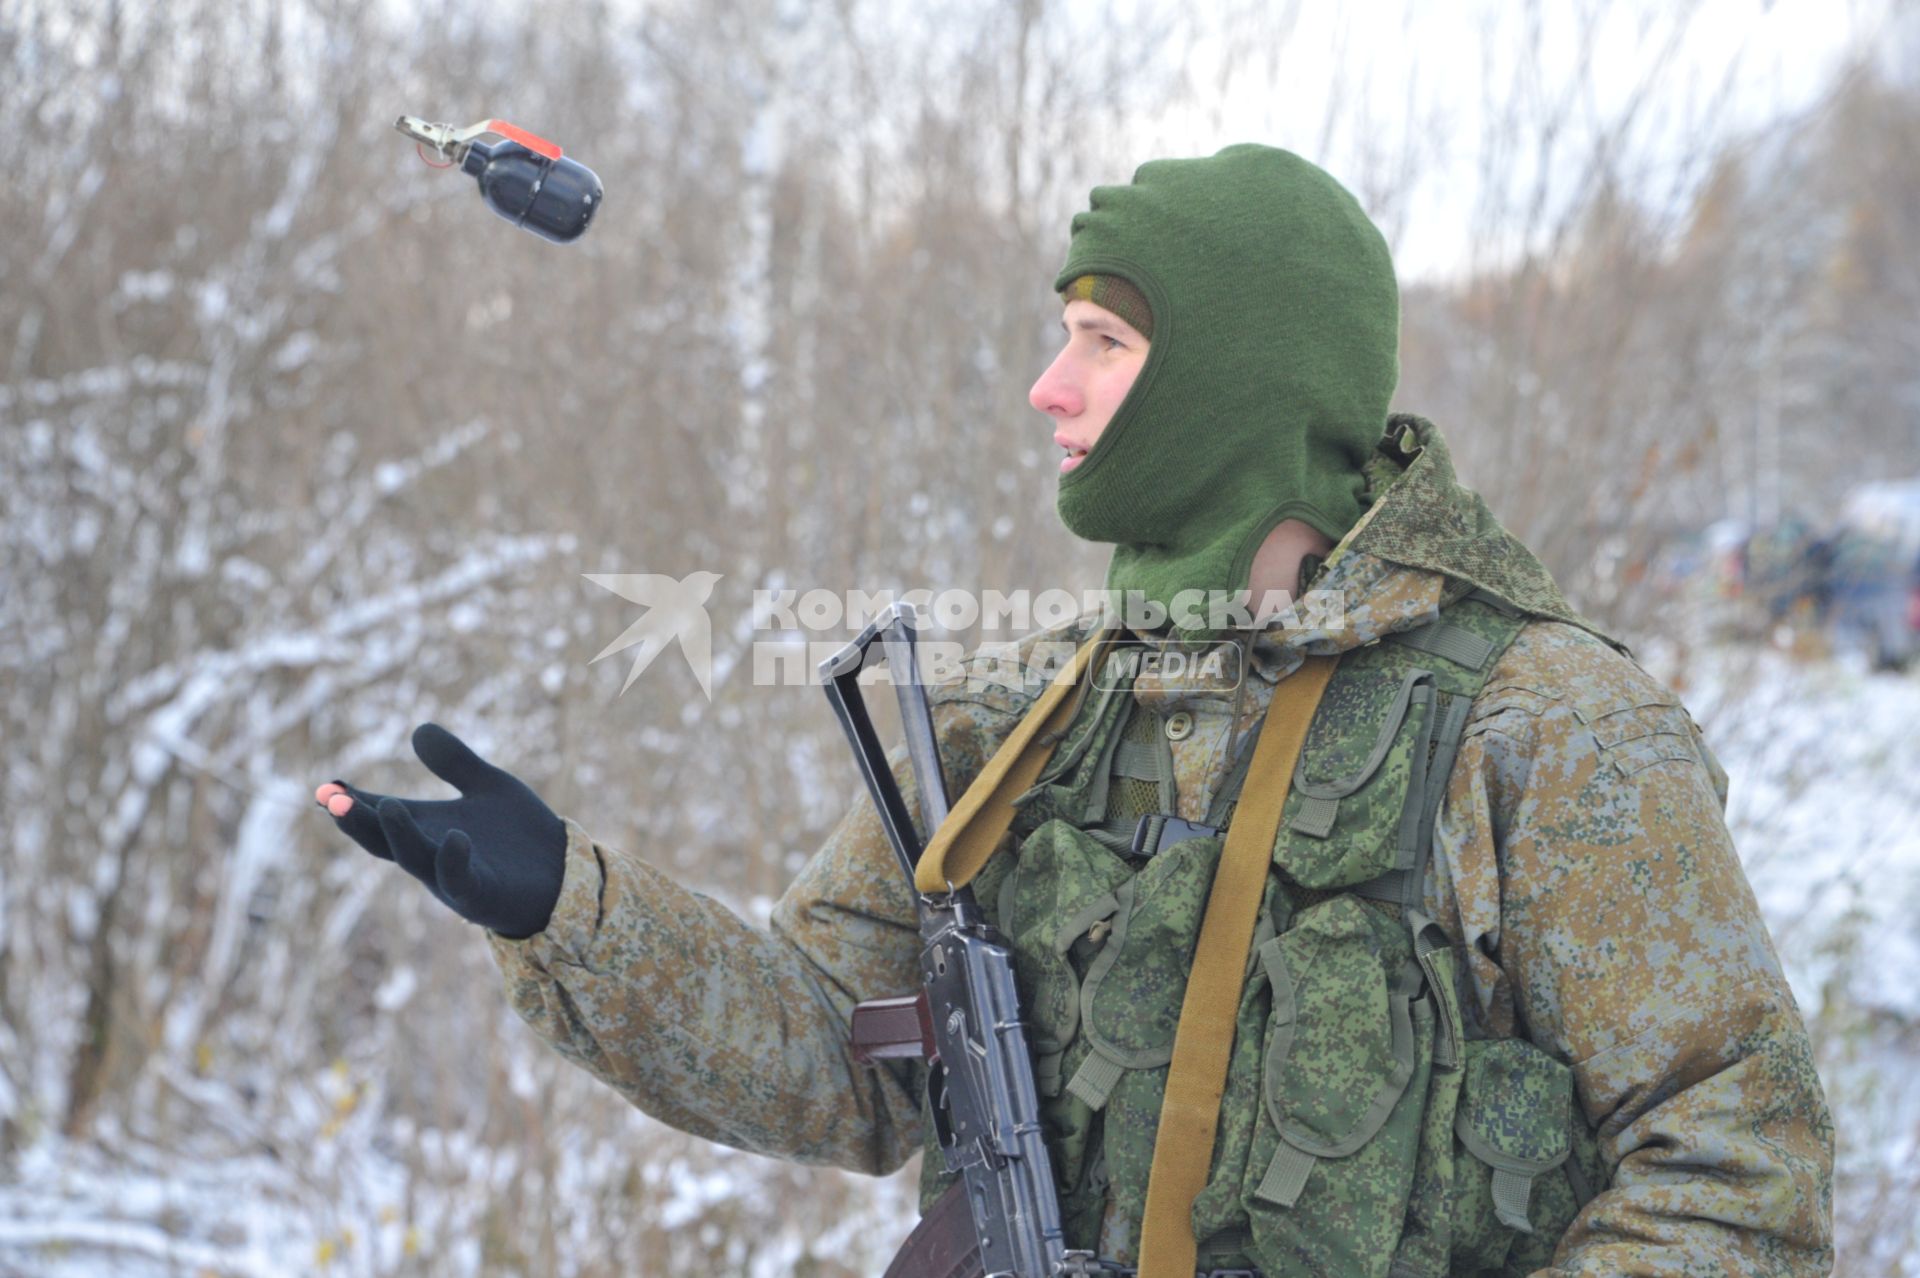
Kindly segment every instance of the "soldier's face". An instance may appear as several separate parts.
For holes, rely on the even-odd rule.
[[[1064,347],[1031,388],[1028,402],[1054,420],[1054,441],[1065,450],[1059,469],[1063,475],[1077,467],[1100,436],[1127,395],[1146,358],[1149,341],[1116,314],[1088,300],[1077,299],[1067,303],[1063,313]]]

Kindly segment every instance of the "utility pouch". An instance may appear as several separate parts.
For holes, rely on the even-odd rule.
[[[1463,1072],[1453,1126],[1458,1143],[1454,1167],[1452,1256],[1455,1267],[1496,1268],[1507,1262],[1527,1236],[1548,1240],[1548,1254],[1578,1210],[1565,1176],[1557,1173],[1572,1151],[1573,1081],[1570,1068],[1523,1038],[1471,1040],[1464,1045]]]
[[[1200,837],[1173,844],[1112,893],[1107,932],[1080,988],[1081,1022],[1092,1050],[1067,1086],[1093,1109],[1103,1108],[1123,1072],[1159,1069],[1170,1062],[1192,953],[1222,847],[1218,837]]]
[[[1261,945],[1259,955],[1271,989],[1272,1008],[1264,1054],[1261,1101],[1242,1188],[1257,1254],[1269,1273],[1385,1275],[1401,1230],[1419,1146],[1420,1120],[1432,1065],[1435,1010],[1408,938],[1396,920],[1344,893],[1303,910],[1288,930]]]
[[[1144,1211],[1162,1105],[1193,954],[1224,843],[1218,836],[1186,839],[1165,848],[1113,893],[1107,933],[1088,967],[1080,988],[1082,1049],[1075,1051],[1068,1092],[1093,1111],[1104,1112],[1103,1145],[1116,1209],[1134,1216]]]
[[[1043,1100],[1058,1096],[1062,1088],[1061,1065],[1063,1055],[1079,1033],[1082,1004],[1080,978],[1071,952],[1078,943],[1084,952],[1096,952],[1116,908],[1116,891],[1125,888],[1133,874],[1125,860],[1064,820],[1053,818],[1025,840],[999,891],[998,923],[1014,949],[1016,982],[1035,1060],[1037,1090]]]
[[[1403,829],[1410,786],[1424,779],[1435,698],[1432,673],[1422,669],[1370,668],[1358,662],[1336,674],[1315,716],[1291,784],[1276,845],[1275,861],[1291,880],[1307,888],[1336,889],[1379,877],[1411,860],[1400,845],[1411,840],[1411,831]],[[1371,733],[1355,732],[1355,725],[1374,725]]]

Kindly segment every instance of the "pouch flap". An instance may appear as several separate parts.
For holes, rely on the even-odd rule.
[[[1259,956],[1272,985],[1273,1029],[1266,1053],[1263,1102],[1284,1141],[1317,1157],[1342,1157],[1362,1147],[1385,1122],[1413,1074],[1417,1057],[1410,1003],[1421,982],[1404,937],[1388,936],[1392,923],[1351,896],[1342,895],[1305,910],[1291,929],[1262,945]]]
[[[1473,1040],[1465,1044],[1462,1090],[1455,1121],[1456,1134],[1469,1151],[1490,1167],[1529,1177],[1556,1167],[1567,1158],[1571,1145],[1572,1070],[1523,1038]]]
[[[1059,1053],[1071,1042],[1078,1028],[1078,981],[1065,953],[1089,926],[1115,909],[1114,893],[1133,873],[1120,857],[1062,819],[1043,823],[1022,843],[1013,868],[1001,885],[997,913],[999,926],[1010,941],[1015,954],[1014,975],[1023,1010],[1031,1028],[1031,1046],[1037,1057]]]
[[[1374,878],[1396,867],[1400,830],[1413,777],[1424,776],[1435,694],[1430,672],[1393,665],[1356,662],[1351,670],[1344,662],[1324,695],[1310,727],[1283,811],[1274,860],[1291,880],[1309,888],[1336,889]]]
[[[1221,838],[1184,839],[1152,859],[1131,881],[1117,890],[1123,908],[1116,914],[1113,932],[1089,967],[1081,989],[1081,1018],[1090,1042],[1116,1063],[1129,1069],[1154,1068],[1169,1062],[1186,989],[1188,971],[1222,848]]]

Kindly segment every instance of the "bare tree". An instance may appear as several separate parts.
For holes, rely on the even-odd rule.
[[[1088,185],[1125,180],[1156,120],[1208,111],[1226,79],[1281,75],[1301,10],[1252,4],[1158,17],[1115,13],[1023,0],[928,12],[858,0],[653,5],[437,6],[407,21],[369,2],[125,7],[30,0],[0,30],[0,161],[0,565],[0,736],[10,792],[0,870],[0,1189],[45,1224],[0,1224],[0,1268],[40,1246],[125,1252],[232,1274],[318,1267],[356,1273],[873,1272],[908,1225],[910,1186],[793,1168],[672,1133],[556,1059],[505,1011],[485,946],[422,892],[343,842],[309,797],[329,776],[404,795],[433,792],[406,742],[416,722],[442,721],[589,828],[757,918],[857,792],[817,690],[755,683],[754,588],[1097,585],[1103,553],[1057,533],[1045,432],[1023,398],[1059,315],[1048,288]],[[1403,402],[1448,424],[1466,470],[1588,606],[1632,623],[1631,576],[1665,526],[1777,480],[1747,447],[1773,412],[1782,459],[1831,419],[1870,457],[1899,457],[1911,333],[1860,318],[1914,309],[1897,257],[1912,258],[1910,85],[1856,86],[1807,131],[1690,152],[1651,190],[1640,120],[1671,54],[1656,40],[1641,89],[1564,161],[1581,79],[1494,81],[1476,276],[1408,295]],[[466,178],[417,166],[388,124],[402,111],[462,122],[498,114],[558,138],[607,180],[608,205],[579,245],[552,250],[486,214]],[[621,662],[587,663],[631,619],[584,572],[720,570],[712,701],[666,660],[623,698]],[[1347,85],[1313,131],[1390,231],[1419,216],[1418,185],[1447,152],[1408,93],[1378,101]],[[112,1177],[166,1167],[184,1206],[109,1230],[99,1202],[24,1174],[55,1156]],[[1781,226],[1817,219],[1834,235],[1790,240]]]

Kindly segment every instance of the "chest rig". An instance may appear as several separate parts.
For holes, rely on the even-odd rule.
[[[1589,1139],[1566,1175],[1576,1136],[1570,1070],[1527,1041],[1474,1038],[1461,1011],[1457,962],[1442,931],[1424,915],[1424,885],[1435,820],[1473,699],[1527,618],[1493,596],[1476,593],[1443,606],[1439,620],[1345,654],[1313,717],[1282,814],[1242,988],[1210,1172],[1191,1213],[1203,1268],[1258,1267],[1263,1274],[1434,1275],[1528,1270],[1546,1262],[1599,1171]],[[1010,842],[974,879],[975,895],[1010,942],[1069,1245],[1120,1258],[1135,1254],[1186,977],[1232,813],[1247,776],[1250,747],[1231,760],[1201,825],[1176,818],[1170,756],[1158,714],[1135,702],[1131,662],[1109,660],[1034,786],[1018,798]],[[947,1185],[936,1156],[923,1162],[923,1210]]]

